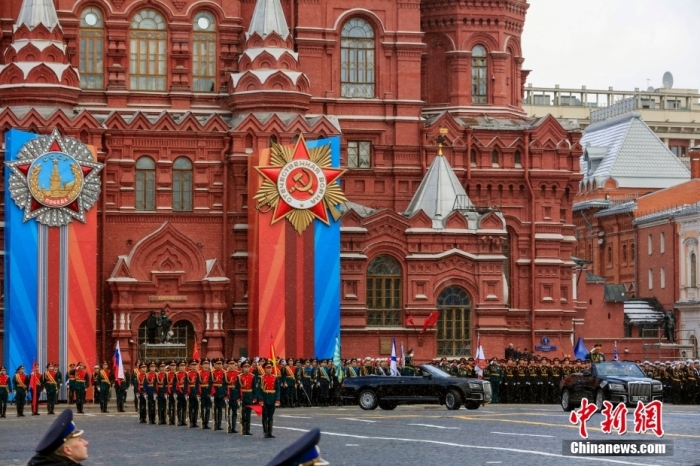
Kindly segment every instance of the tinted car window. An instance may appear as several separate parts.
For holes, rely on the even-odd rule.
[[[426,366],[420,366],[420,368],[423,372],[427,372],[431,374],[432,376],[437,377],[445,378],[449,378],[452,376],[439,369],[432,366],[424,365]],[[418,373],[416,374],[422,375],[422,373]]]

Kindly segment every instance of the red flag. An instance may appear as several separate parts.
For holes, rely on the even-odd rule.
[[[194,341],[193,353],[192,358],[195,359],[199,360],[199,352],[196,339]]]
[[[41,382],[38,380],[39,376],[38,371],[38,364],[34,364],[30,379],[30,386],[32,394],[32,398],[31,402],[32,406],[32,410],[34,413],[38,412],[38,405],[39,397],[37,391],[37,384]]]
[[[271,338],[270,345],[270,359],[273,367],[272,368],[272,373],[277,376],[281,375],[280,374],[280,371],[278,366],[274,347],[274,343],[272,339]]]
[[[409,315],[406,320],[407,325],[410,325],[415,326],[415,324],[412,315]]]
[[[248,408],[255,412],[258,417],[261,417],[263,408],[263,406],[259,404],[252,404],[244,406]]]
[[[423,325],[423,327],[421,333],[424,333],[428,329],[435,325],[439,317],[439,312],[437,311],[433,311],[425,321]]]

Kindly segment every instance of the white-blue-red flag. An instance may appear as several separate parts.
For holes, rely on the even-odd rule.
[[[620,360],[619,359],[618,352],[617,343],[615,340],[614,345],[613,360],[616,361]]]
[[[118,339],[117,341],[113,357],[113,369],[115,377],[115,381],[120,385],[121,381],[125,379],[122,357],[120,349],[120,344]]]
[[[392,346],[391,357],[390,368],[391,374],[389,375],[396,376],[400,375],[400,371],[399,373],[397,366],[396,345],[395,342],[395,338],[392,338]]]

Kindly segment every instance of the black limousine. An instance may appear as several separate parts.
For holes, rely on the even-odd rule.
[[[655,400],[663,401],[663,388],[661,382],[648,378],[636,364],[624,362],[602,362],[591,364],[591,370],[586,370],[580,373],[572,373],[560,382],[561,394],[561,406],[566,411],[571,411],[574,407],[578,407],[583,398],[596,405],[599,411],[603,409],[603,401],[607,400],[614,404],[624,403],[631,405],[636,405],[638,401],[647,402]]]
[[[416,366],[416,376],[364,376],[344,379],[341,385],[341,396],[344,401],[358,404],[363,410],[373,410],[378,407],[385,410],[391,410],[400,404],[437,404],[444,405],[450,410],[457,410],[463,405],[468,409],[474,410],[491,401],[491,384],[487,381],[477,379],[454,377],[433,366],[427,365]]]

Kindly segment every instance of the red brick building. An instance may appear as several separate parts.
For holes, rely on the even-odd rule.
[[[47,133],[53,128],[95,146],[105,167],[99,208],[99,244],[97,288],[98,353],[105,358],[118,338],[126,362],[145,354],[143,325],[152,310],[167,309],[190,355],[195,339],[202,354],[213,356],[248,354],[248,333],[248,271],[249,209],[253,209],[249,188],[251,155],[273,142],[290,145],[301,134],[308,140],[334,135],[342,136],[343,189],[348,199],[341,222],[341,332],[343,357],[387,354],[391,336],[415,348],[417,358],[472,355],[478,334],[487,356],[500,355],[508,343],[532,349],[546,335],[557,354],[571,353],[577,282],[571,255],[575,243],[572,207],[579,183],[580,134],[575,126],[565,128],[550,116],[532,122],[520,108],[526,76],[521,40],[528,4],[522,0],[460,2],[359,0],[349,7],[325,0],[165,0],[159,3],[130,0],[9,0],[0,3],[0,127]],[[436,309],[441,313],[436,327],[420,335],[423,320]],[[444,159],[436,158],[440,130],[445,128]],[[445,193],[442,175],[451,180]],[[410,315],[419,330],[405,322]]]

